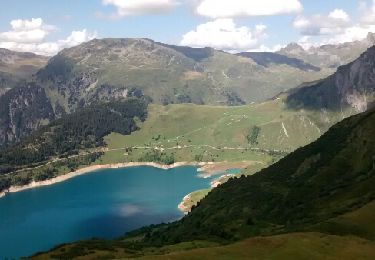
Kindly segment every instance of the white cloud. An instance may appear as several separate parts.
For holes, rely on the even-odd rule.
[[[310,17],[306,17],[301,15],[296,17],[293,23],[294,28],[300,30],[301,34],[310,36],[315,35],[332,35],[337,34],[342,32],[349,26],[351,21],[347,13],[340,9],[335,9],[326,16],[320,15],[315,15]]]
[[[213,21],[198,25],[196,29],[186,33],[180,43],[181,45],[185,45],[193,47],[212,47],[218,49],[234,52],[243,51],[250,49],[257,48],[259,45],[258,40],[266,35],[265,31],[267,26],[263,25],[257,25],[253,30],[245,26],[238,27],[232,19],[227,18],[225,19],[217,19]]]
[[[335,10],[329,13],[328,18],[334,19],[339,21],[348,22],[350,21],[350,19],[348,15],[344,10],[340,9],[335,9]]]
[[[52,31],[56,29],[54,26],[44,24],[42,18],[33,18],[30,20],[20,20],[22,19],[12,20],[10,23],[12,30],[10,31],[0,33],[0,41],[12,42],[23,43],[28,43],[39,42],[43,41],[48,34]]]
[[[295,28],[299,30],[303,37],[297,42],[306,49],[307,49],[313,46],[318,46],[328,44],[337,44],[362,40],[367,37],[369,32],[375,32],[375,0],[373,0],[371,6],[368,6],[365,1],[359,1],[359,10],[361,18],[357,21],[352,21],[347,13],[340,9],[335,9],[326,16],[320,15],[316,15],[308,17],[303,16],[299,16],[294,20],[293,25]]]
[[[85,29],[81,31],[74,31],[65,39],[58,40],[53,42],[47,41],[46,38],[50,33],[56,30],[55,26],[45,24],[41,18],[34,18],[30,20],[20,20],[22,19],[12,20],[10,23],[12,30],[5,32],[0,32],[0,48],[7,48],[15,51],[32,52],[42,55],[50,56],[55,54],[63,48],[71,47],[92,39],[96,37],[96,33],[90,33]]]
[[[249,52],[276,52],[280,50],[280,49],[285,47],[287,45],[284,45],[278,44],[271,47],[269,47],[265,45],[261,44],[263,45],[261,45],[256,48],[250,49],[246,51]]]
[[[179,3],[174,0],[102,0],[103,5],[114,5],[117,9],[117,14],[110,16],[113,18],[127,16],[147,14],[154,14],[168,12]]]
[[[278,15],[283,14],[296,13],[301,12],[303,8],[299,0],[229,0],[201,0],[196,8],[196,13],[200,15],[212,18],[228,18],[244,16],[259,16]]]
[[[342,33],[335,35],[331,38],[323,40],[323,44],[337,44],[347,42],[351,42],[355,41],[362,40],[367,37],[368,33],[371,32],[375,32],[375,25],[355,25],[345,29]]]

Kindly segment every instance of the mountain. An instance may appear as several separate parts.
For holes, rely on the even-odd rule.
[[[49,60],[47,65],[38,71],[34,77],[25,83],[17,83],[18,88],[9,92],[7,96],[0,96],[0,100],[4,113],[0,113],[0,145],[19,140],[41,126],[66,113],[72,113],[78,109],[100,101],[107,101],[115,99],[123,99],[129,96],[143,97],[147,96],[152,102],[157,104],[188,103],[232,106],[266,100],[281,92],[287,91],[306,82],[317,81],[333,72],[332,68],[318,66],[303,59],[291,58],[281,54],[259,53],[243,53],[235,55],[208,48],[193,48],[163,44],[147,39],[102,39],[87,42],[75,47],[64,50]],[[32,91],[28,86],[34,85],[43,88],[38,93],[46,96],[44,102],[46,106],[33,108],[36,103],[27,99],[21,107],[28,107],[31,112],[14,113],[17,109],[12,107],[10,102],[17,105],[22,97],[17,97],[18,93]],[[360,46],[356,50],[369,43],[362,41],[337,46],[321,47],[323,49],[335,48],[340,49],[340,56],[353,56],[351,48],[343,46]],[[353,90],[351,103],[361,106],[357,93],[348,84],[347,93]],[[303,53],[304,49],[295,44],[285,49],[290,53]],[[365,69],[371,77],[372,70],[370,65]],[[28,123],[30,113],[34,123]],[[295,94],[288,101],[294,100]],[[368,97],[373,91],[369,89]],[[357,82],[353,77],[352,84]],[[33,97],[30,92],[27,97]],[[332,99],[336,93],[331,93]],[[369,35],[367,42],[371,40]]]
[[[40,69],[46,65],[48,60],[48,57],[37,55],[32,53],[11,51],[7,49],[0,48],[0,96],[4,94],[6,91],[15,86],[19,83],[19,81],[28,79]]]
[[[142,97],[147,96],[152,102],[160,104],[181,103],[189,103],[233,106],[267,99],[282,91],[295,87],[306,81],[316,80],[328,75],[327,71],[278,55],[278,59],[285,59],[289,62],[274,62],[264,66],[257,63],[250,57],[243,57],[208,48],[194,48],[158,43],[148,39],[103,39],[87,42],[75,47],[63,50],[49,60],[45,67],[41,68],[35,75],[24,82],[19,82],[17,74],[21,79],[34,72],[37,66],[32,67],[30,63],[42,65],[46,58],[26,53],[15,53],[3,49],[4,72],[0,71],[7,94],[0,97],[0,103],[3,107],[0,116],[0,146],[12,142],[18,142],[23,137],[54,119],[59,118],[66,113],[72,113],[78,109],[100,101],[107,101],[115,99],[123,99],[130,96]],[[43,108],[34,101],[35,93],[39,93],[43,99]],[[23,101],[19,108],[13,107]],[[37,85],[37,89],[30,88]],[[23,111],[27,107],[29,112]]]
[[[302,47],[296,43],[292,43],[283,48],[277,53],[283,55],[293,58],[296,58],[302,60],[307,63],[311,64],[320,68],[336,68],[339,66],[347,64],[354,60],[368,48],[375,44],[375,33],[369,33],[367,37],[363,40],[334,45],[335,44],[324,45],[317,47],[312,47],[306,50]]]
[[[306,84],[305,86],[289,91],[287,102],[289,107],[295,109],[326,110],[342,112],[349,110],[349,113],[352,114],[365,111],[374,105],[375,97],[375,45],[363,53],[359,58],[352,62],[337,69],[337,72],[325,79],[312,84]]]
[[[240,56],[250,58],[256,62],[258,64],[265,67],[270,67],[274,64],[281,65],[285,65],[289,66],[305,71],[313,71],[317,72],[321,70],[320,68],[307,63],[299,59],[293,58],[291,58],[287,56],[276,53],[262,52],[243,52],[236,55]]]
[[[63,50],[56,56],[51,58],[47,66],[38,72],[37,78],[42,85],[50,89],[54,97],[68,112],[75,109],[78,105],[92,102],[96,96],[101,96],[110,90],[119,95],[125,95],[129,89],[137,89],[152,99],[155,104],[183,103],[235,105],[266,100],[281,91],[295,87],[303,82],[318,79],[329,74],[325,71],[321,71],[317,68],[309,70],[285,63],[281,64],[277,63],[267,67],[259,65],[252,59],[239,56],[208,48],[193,48],[163,44],[147,39],[101,39],[88,42],[72,48]]]
[[[255,248],[263,247],[270,255],[278,251],[279,246],[273,246],[268,242],[277,238],[276,234],[283,234],[284,239],[296,237],[292,232],[321,232],[319,233],[305,233],[305,243],[303,247],[308,251],[289,252],[289,257],[305,255],[311,256],[311,251],[318,244],[342,242],[352,250],[357,243],[366,245],[367,254],[374,255],[375,226],[372,224],[375,195],[375,159],[373,155],[375,151],[375,111],[370,111],[346,119],[334,126],[315,142],[297,150],[273,165],[251,176],[232,179],[213,190],[186,216],[177,222],[146,227],[131,233],[121,239],[112,241],[92,240],[55,248],[49,254],[58,258],[84,256],[89,258],[91,254],[111,252],[118,257],[122,255],[135,256],[169,253],[174,250],[180,251],[197,247],[206,247],[216,245],[212,250],[222,250],[216,246],[226,245],[246,238],[261,236],[265,238],[252,239]],[[318,249],[318,254],[324,254],[324,250]],[[243,240],[246,245],[252,240]],[[236,250],[228,251],[235,255]],[[360,255],[357,251],[356,256]]]

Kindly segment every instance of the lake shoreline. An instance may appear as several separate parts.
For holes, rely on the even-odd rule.
[[[99,165],[93,165],[81,168],[75,171],[64,174],[47,180],[41,181],[37,181],[39,182],[34,181],[26,185],[18,186],[12,186],[6,191],[0,192],[0,198],[4,197],[9,193],[13,193],[34,188],[51,185],[57,183],[65,181],[75,177],[102,169],[113,169],[134,167],[141,166],[148,166],[152,167],[166,170],[184,166],[196,166],[201,168],[205,166],[215,164],[212,162],[177,162],[170,165],[166,165],[153,162],[128,162],[126,163],[109,164]]]

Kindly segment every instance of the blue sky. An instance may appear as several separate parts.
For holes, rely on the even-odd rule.
[[[72,46],[93,38],[118,37],[144,37],[171,44],[183,44],[195,47],[209,46],[230,51],[267,50],[275,50],[291,42],[298,42],[306,48],[314,45],[345,42],[364,38],[369,31],[375,31],[375,1],[367,0],[215,0],[66,0],[62,1],[40,0],[2,0],[0,12],[0,47],[17,50],[32,51],[37,53],[51,55],[62,48]],[[9,22],[19,20],[14,27]]]

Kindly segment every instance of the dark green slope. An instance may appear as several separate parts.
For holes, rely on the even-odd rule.
[[[375,137],[373,133],[375,129],[375,111],[370,111],[347,119],[334,126],[325,134],[315,142],[294,152],[270,167],[254,175],[231,180],[210,192],[189,214],[177,222],[147,227],[137,230],[118,240],[91,240],[58,247],[47,253],[36,255],[36,259],[43,256],[68,257],[84,256],[89,259],[97,254],[116,257],[124,256],[128,257],[147,255],[152,259],[153,255],[230,243],[229,247],[213,247],[196,251],[188,251],[173,253],[165,257],[198,257],[208,256],[222,251],[227,258],[237,255],[238,250],[244,250],[250,245],[255,251],[246,251],[245,255],[268,259],[269,255],[301,258],[326,255],[329,247],[334,259],[340,259],[340,247],[344,246],[356,257],[374,255],[375,227],[373,223],[375,199]],[[302,245],[298,243],[280,242],[288,249],[274,245],[274,240],[282,237],[289,241],[294,241],[300,237],[304,237]],[[264,235],[268,237],[249,240],[245,239]],[[230,244],[239,240],[243,240],[242,244]],[[293,232],[306,232],[300,235]],[[359,245],[366,245],[362,250]],[[280,237],[276,234],[285,234]]]
[[[214,239],[235,240],[251,236],[308,229],[312,225],[354,210],[374,200],[375,196],[375,137],[373,133],[375,129],[375,112],[372,111],[347,119],[333,127],[317,141],[292,153],[272,166],[252,176],[231,180],[214,190],[187,216],[180,221],[155,229],[151,228],[145,231],[146,237],[145,242],[152,244],[166,244],[199,239]]]

